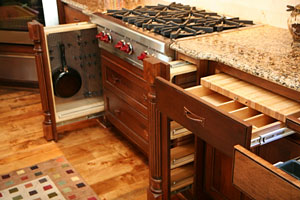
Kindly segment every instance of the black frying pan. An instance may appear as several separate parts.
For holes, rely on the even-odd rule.
[[[67,98],[72,96],[76,94],[80,89],[82,84],[81,76],[80,75],[76,70],[71,68],[67,66],[65,56],[65,48],[64,44],[60,44],[60,48],[61,62],[62,66],[54,71],[52,75],[53,86],[54,90],[54,94],[59,97]]]

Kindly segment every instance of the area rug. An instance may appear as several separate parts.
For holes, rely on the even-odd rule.
[[[7,174],[0,175],[0,200],[47,200],[45,199],[54,200],[100,200],[95,193],[90,187],[74,169],[66,159],[65,157],[60,157],[54,159],[21,169],[12,172]]]

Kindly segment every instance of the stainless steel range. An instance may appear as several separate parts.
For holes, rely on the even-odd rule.
[[[99,46],[104,49],[124,59],[139,68],[143,68],[142,60],[148,55],[152,55],[166,62],[173,60],[174,56],[174,51],[168,48],[172,41],[178,38],[193,36],[208,33],[243,27],[254,23],[248,20],[241,20],[237,17],[225,17],[213,12],[208,12],[204,10],[198,10],[194,7],[186,5],[172,3],[169,5],[163,5],[138,7],[131,10],[126,9],[118,10],[109,10],[105,13],[94,13],[91,17],[91,22],[98,25],[98,33],[96,37],[99,39]]]

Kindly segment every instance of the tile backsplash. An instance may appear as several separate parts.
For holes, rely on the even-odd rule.
[[[187,4],[201,8],[203,8],[223,14],[234,16],[239,16],[240,18],[253,20],[257,23],[262,23],[271,25],[283,28],[287,28],[287,19],[290,13],[286,11],[286,5],[291,5],[296,6],[294,5],[300,4],[300,0],[209,0],[211,1],[203,0],[176,0],[177,3]],[[174,2],[174,0],[167,0],[170,2]]]

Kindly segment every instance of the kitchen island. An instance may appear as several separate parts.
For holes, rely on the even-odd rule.
[[[168,172],[170,160],[170,154],[167,149],[171,139],[165,136],[169,129],[167,122],[171,119],[182,125],[197,135],[195,154],[196,175],[194,181],[194,197],[202,199],[210,198],[217,199],[248,199],[249,196],[255,199],[280,199],[284,194],[286,199],[299,198],[299,181],[271,165],[279,161],[285,161],[299,156],[299,135],[295,134],[289,137],[283,138],[272,135],[270,142],[263,143],[270,138],[263,139],[264,135],[260,135],[259,144],[254,143],[254,134],[259,126],[252,123],[253,119],[263,115],[268,116],[267,110],[271,108],[267,106],[261,108],[255,105],[261,101],[271,104],[278,104],[277,108],[284,108],[285,103],[292,100],[296,106],[290,109],[290,116],[285,116],[280,123],[299,133],[299,106],[300,50],[291,46],[292,38],[287,30],[263,25],[253,27],[177,40],[170,47],[177,52],[177,59],[198,60],[207,73],[207,77],[202,78],[200,86],[183,90],[159,78],[155,82],[156,88],[158,119],[156,130],[159,138],[155,141],[161,141],[162,171],[162,197],[168,192],[168,178],[172,173]],[[261,112],[246,116],[236,114],[248,109],[252,112]],[[269,183],[261,180],[273,180],[275,182]],[[269,91],[277,97],[269,96]],[[245,147],[236,146],[234,151],[235,144],[239,144]],[[272,118],[278,118],[274,114]],[[175,95],[177,100],[172,99]],[[263,120],[266,124],[268,120]],[[268,134],[268,130],[263,132]],[[160,188],[155,188],[158,192]]]

